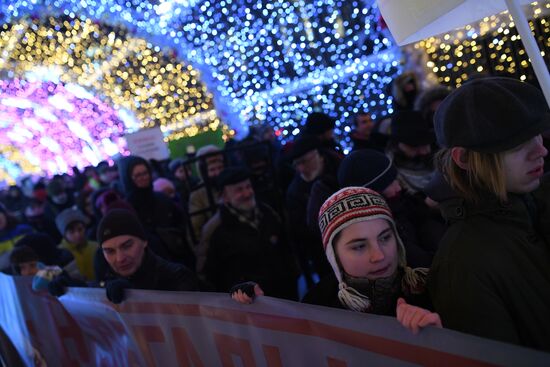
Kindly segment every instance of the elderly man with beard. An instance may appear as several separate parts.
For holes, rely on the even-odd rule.
[[[233,286],[244,281],[252,280],[261,284],[263,288],[276,298],[296,299],[296,274],[284,234],[284,228],[278,215],[268,206],[256,201],[249,172],[242,168],[227,168],[218,176],[218,185],[221,195],[222,203],[217,213],[205,226],[202,237],[202,251],[207,254],[204,266],[204,274],[207,280],[214,285],[217,291],[226,292]]]
[[[404,110],[397,113],[392,117],[390,141],[386,150],[386,154],[393,162],[399,174],[399,181],[404,190],[411,194],[421,194],[427,186],[434,175],[433,153],[432,146],[435,141],[435,136],[433,132],[433,128],[423,118],[421,113],[417,111]]]

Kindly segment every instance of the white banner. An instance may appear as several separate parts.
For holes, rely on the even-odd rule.
[[[428,328],[415,335],[402,327],[394,318],[377,316],[302,304],[260,296],[253,305],[239,305],[226,294],[147,291],[128,291],[128,299],[118,306],[106,301],[103,289],[75,288],[58,300],[45,294],[32,291],[29,280],[1,275],[0,280],[3,301],[0,307],[0,323],[28,365],[32,365],[32,350],[38,351],[50,366],[191,366],[199,367],[225,366],[328,366],[332,367],[375,366],[548,366],[550,362],[549,354],[467,335],[444,329]]]

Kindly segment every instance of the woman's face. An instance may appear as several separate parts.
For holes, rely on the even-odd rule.
[[[540,183],[540,179],[544,173],[544,158],[548,152],[543,145],[542,136],[540,134],[515,148],[504,153],[503,162],[506,180],[506,188],[508,192],[517,193],[527,193],[536,189]]]
[[[151,176],[149,171],[146,165],[142,164],[137,164],[132,168],[131,177],[135,185],[139,188],[148,188],[151,183]]]
[[[375,219],[352,224],[341,231],[335,245],[335,251],[337,256],[344,271],[350,276],[366,278],[370,280],[374,280],[387,277],[393,274],[396,270],[398,265],[397,240],[394,232],[389,222],[383,219]]]

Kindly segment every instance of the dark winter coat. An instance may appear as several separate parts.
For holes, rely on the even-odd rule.
[[[413,268],[420,267],[430,267],[440,241],[446,231],[447,227],[440,213],[429,208],[418,195],[411,195],[405,192],[397,198],[388,200],[388,204],[393,214],[397,229],[404,244],[406,253],[407,264]]]
[[[321,201],[326,193],[331,190],[330,187],[336,187],[336,173],[340,162],[340,158],[331,152],[322,151],[322,155],[324,159],[324,165],[323,173],[315,180],[311,182],[305,182],[297,172],[286,193],[286,204],[288,216],[290,239],[294,250],[298,256],[302,270],[307,271],[307,267],[306,260],[312,260],[314,264],[315,270],[319,275],[323,276],[331,271],[325,256],[322,246],[321,238],[318,231],[313,230],[313,225],[309,226],[308,222],[313,224],[313,219],[317,214],[314,213],[316,207],[323,205]],[[309,209],[312,191],[312,188],[317,181],[323,181],[319,185],[316,195],[311,202],[311,207]]]
[[[258,229],[242,221],[225,206],[221,206],[219,210],[220,222],[211,235],[204,270],[207,279],[221,292],[226,292],[236,284],[248,281],[254,281],[260,284],[266,293],[272,296],[290,299],[295,298],[296,270],[293,264],[281,221],[272,209],[263,204],[259,204],[260,218]]]
[[[132,289],[172,291],[199,291],[199,282],[195,274],[184,265],[170,262],[154,254],[153,252],[146,248],[142,263],[136,272],[132,275],[126,278],[132,285]],[[97,250],[95,262],[96,271],[100,270],[106,272],[102,275],[96,278],[107,281],[123,278],[112,271],[104,259],[101,249]]]
[[[496,198],[486,197],[476,205],[466,203],[461,199],[452,199],[441,204],[443,214],[452,223],[442,240],[431,269],[429,288],[436,310],[440,315],[445,327],[480,336],[543,350],[550,351],[550,273],[549,208],[548,181],[536,192],[538,210],[531,195],[509,195],[509,201],[505,204],[499,203]]]
[[[397,298],[402,297],[410,304],[427,309],[433,309],[427,292],[418,295],[414,295],[403,291],[400,286],[401,278],[399,275],[396,279],[397,287],[395,292],[389,292],[385,289],[378,287],[373,283],[368,292],[363,292],[369,297],[373,309],[370,313],[388,316],[396,316]],[[343,309],[347,309],[340,301],[338,297],[338,282],[333,272],[324,277],[311,289],[306,294],[302,300],[303,303],[318,305],[328,307]],[[379,308],[379,304],[385,305]],[[384,311],[379,310],[384,308]]]

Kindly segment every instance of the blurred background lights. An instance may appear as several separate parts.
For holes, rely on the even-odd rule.
[[[97,0],[85,1],[57,0],[16,0],[0,5],[0,77],[6,81],[49,82],[54,90],[59,87],[84,104],[93,97],[112,110],[117,133],[97,135],[86,122],[86,117],[72,119],[70,127],[63,121],[51,121],[58,112],[48,109],[31,109],[39,123],[62,124],[71,138],[60,141],[51,136],[66,151],[64,143],[80,143],[79,162],[84,165],[114,153],[113,145],[105,144],[105,139],[111,140],[121,154],[125,150],[117,144],[117,137],[140,128],[160,126],[168,142],[210,129],[222,129],[224,138],[246,135],[248,125],[270,123],[283,141],[299,133],[307,115],[315,110],[324,110],[338,120],[338,125],[350,125],[351,111],[368,110],[380,116],[386,115],[392,102],[388,94],[388,87],[396,73],[400,72],[400,54],[391,41],[373,0],[357,1],[332,0],[313,2],[303,0],[270,2],[255,1],[169,0]],[[31,168],[52,172],[77,162],[66,161],[63,166],[56,161],[36,167],[36,160],[19,164],[21,171],[31,172]],[[69,114],[72,99],[46,89],[56,106]],[[41,157],[43,150],[32,152],[34,157]],[[345,148],[351,144],[341,135]]]
[[[373,0],[280,1],[268,2],[256,0],[14,0],[0,2],[0,180],[8,180],[24,172],[49,174],[66,171],[72,166],[82,167],[117,154],[127,154],[121,136],[141,128],[160,127],[167,141],[174,141],[210,130],[222,129],[224,139],[245,136],[249,126],[269,123],[283,143],[299,134],[308,113],[324,110],[337,120],[337,136],[347,152],[351,146],[348,135],[354,113],[369,111],[375,119],[382,119],[393,112],[390,84],[412,52],[420,52],[424,58],[422,62],[433,81],[453,86],[460,85],[475,73],[512,75],[522,80],[534,81],[527,57],[508,14],[501,14],[439,37],[427,39],[403,51],[395,46]],[[544,57],[550,62],[550,2],[534,2],[526,9]]]

